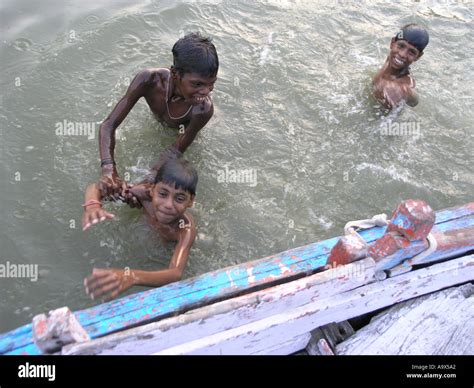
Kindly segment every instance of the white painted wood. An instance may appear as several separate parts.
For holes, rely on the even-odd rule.
[[[399,304],[372,319],[370,324],[361,329],[354,335],[336,347],[338,354],[353,355],[446,355],[461,355],[474,354],[474,285],[469,283],[460,287],[451,288]]]
[[[311,336],[310,333],[304,333],[304,334],[280,343],[276,343],[272,346],[264,349],[260,349],[254,353],[249,353],[252,355],[286,355],[294,353],[306,347]]]
[[[271,344],[286,341],[290,332],[292,336],[305,333],[330,322],[347,319],[418,296],[427,294],[440,289],[474,280],[474,255],[470,255],[392,278],[386,280],[382,282],[374,283],[293,309],[241,326],[163,350],[155,354],[250,354],[266,348]]]
[[[375,263],[369,258],[357,262],[283,284],[200,308],[181,315],[117,333],[85,343],[63,347],[62,354],[148,354],[236,327],[274,315],[320,299],[324,299],[342,292],[359,287],[373,280]],[[268,347],[278,346],[275,342]]]

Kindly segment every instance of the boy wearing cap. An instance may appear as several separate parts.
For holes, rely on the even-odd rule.
[[[429,37],[427,31],[421,26],[414,24],[408,24],[401,29],[391,41],[389,54],[382,69],[377,73],[373,80],[373,92],[376,99],[389,109],[393,108],[404,102],[411,106],[416,106],[418,103],[418,97],[415,88],[415,80],[410,76],[409,66],[423,55],[423,51],[429,41]]]

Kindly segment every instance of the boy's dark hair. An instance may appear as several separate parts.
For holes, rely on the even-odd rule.
[[[217,53],[214,45],[209,37],[204,37],[197,33],[190,33],[177,41],[172,48],[173,58],[173,66],[182,77],[185,73],[197,73],[202,76],[209,77],[216,75],[219,67],[219,62]]]
[[[197,170],[186,160],[182,158],[178,158],[176,159],[171,159],[165,162],[158,170],[155,180],[155,184],[162,182],[166,184],[173,185],[178,189],[188,191],[191,195],[195,195],[198,178]]]

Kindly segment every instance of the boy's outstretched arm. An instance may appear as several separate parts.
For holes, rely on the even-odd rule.
[[[118,175],[114,162],[115,136],[115,131],[122,122],[139,99],[147,92],[153,77],[153,73],[149,70],[143,70],[135,76],[124,96],[117,104],[109,115],[102,123],[99,130],[99,145],[101,162],[102,174],[100,181],[100,187],[103,193],[107,196],[120,193],[121,188],[121,180]]]
[[[82,222],[83,231],[87,230],[91,225],[96,224],[103,221],[107,219],[113,219],[114,215],[102,209],[101,200],[102,202],[102,195],[98,185],[94,183],[88,186],[85,193],[85,200],[83,205],[84,211]]]
[[[183,222],[183,226],[180,230],[179,234],[179,238],[168,269],[157,271],[145,271],[126,268],[124,270],[120,269],[94,269],[91,275],[84,280],[84,284],[86,291],[92,299],[101,298],[107,301],[116,297],[134,285],[157,287],[180,280],[187,262],[190,250],[196,236],[196,230],[194,222],[191,216],[186,215],[186,222]]]

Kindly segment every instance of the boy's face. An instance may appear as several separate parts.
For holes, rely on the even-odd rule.
[[[205,77],[199,74],[195,73],[186,73],[181,76],[178,72],[175,72],[176,79],[176,83],[178,88],[185,100],[189,101],[194,105],[198,104],[203,103],[213,89],[215,83],[217,79],[216,75],[209,77]]]
[[[423,53],[419,51],[416,47],[405,40],[396,40],[392,38],[389,57],[390,66],[395,69],[401,69],[406,67],[410,65],[421,57]]]
[[[174,185],[170,185],[160,181],[159,183],[155,184],[152,190],[152,203],[155,214],[155,216],[159,223],[166,224],[171,224],[184,214],[186,209],[192,206],[194,198],[189,192],[182,189],[175,188]]]

